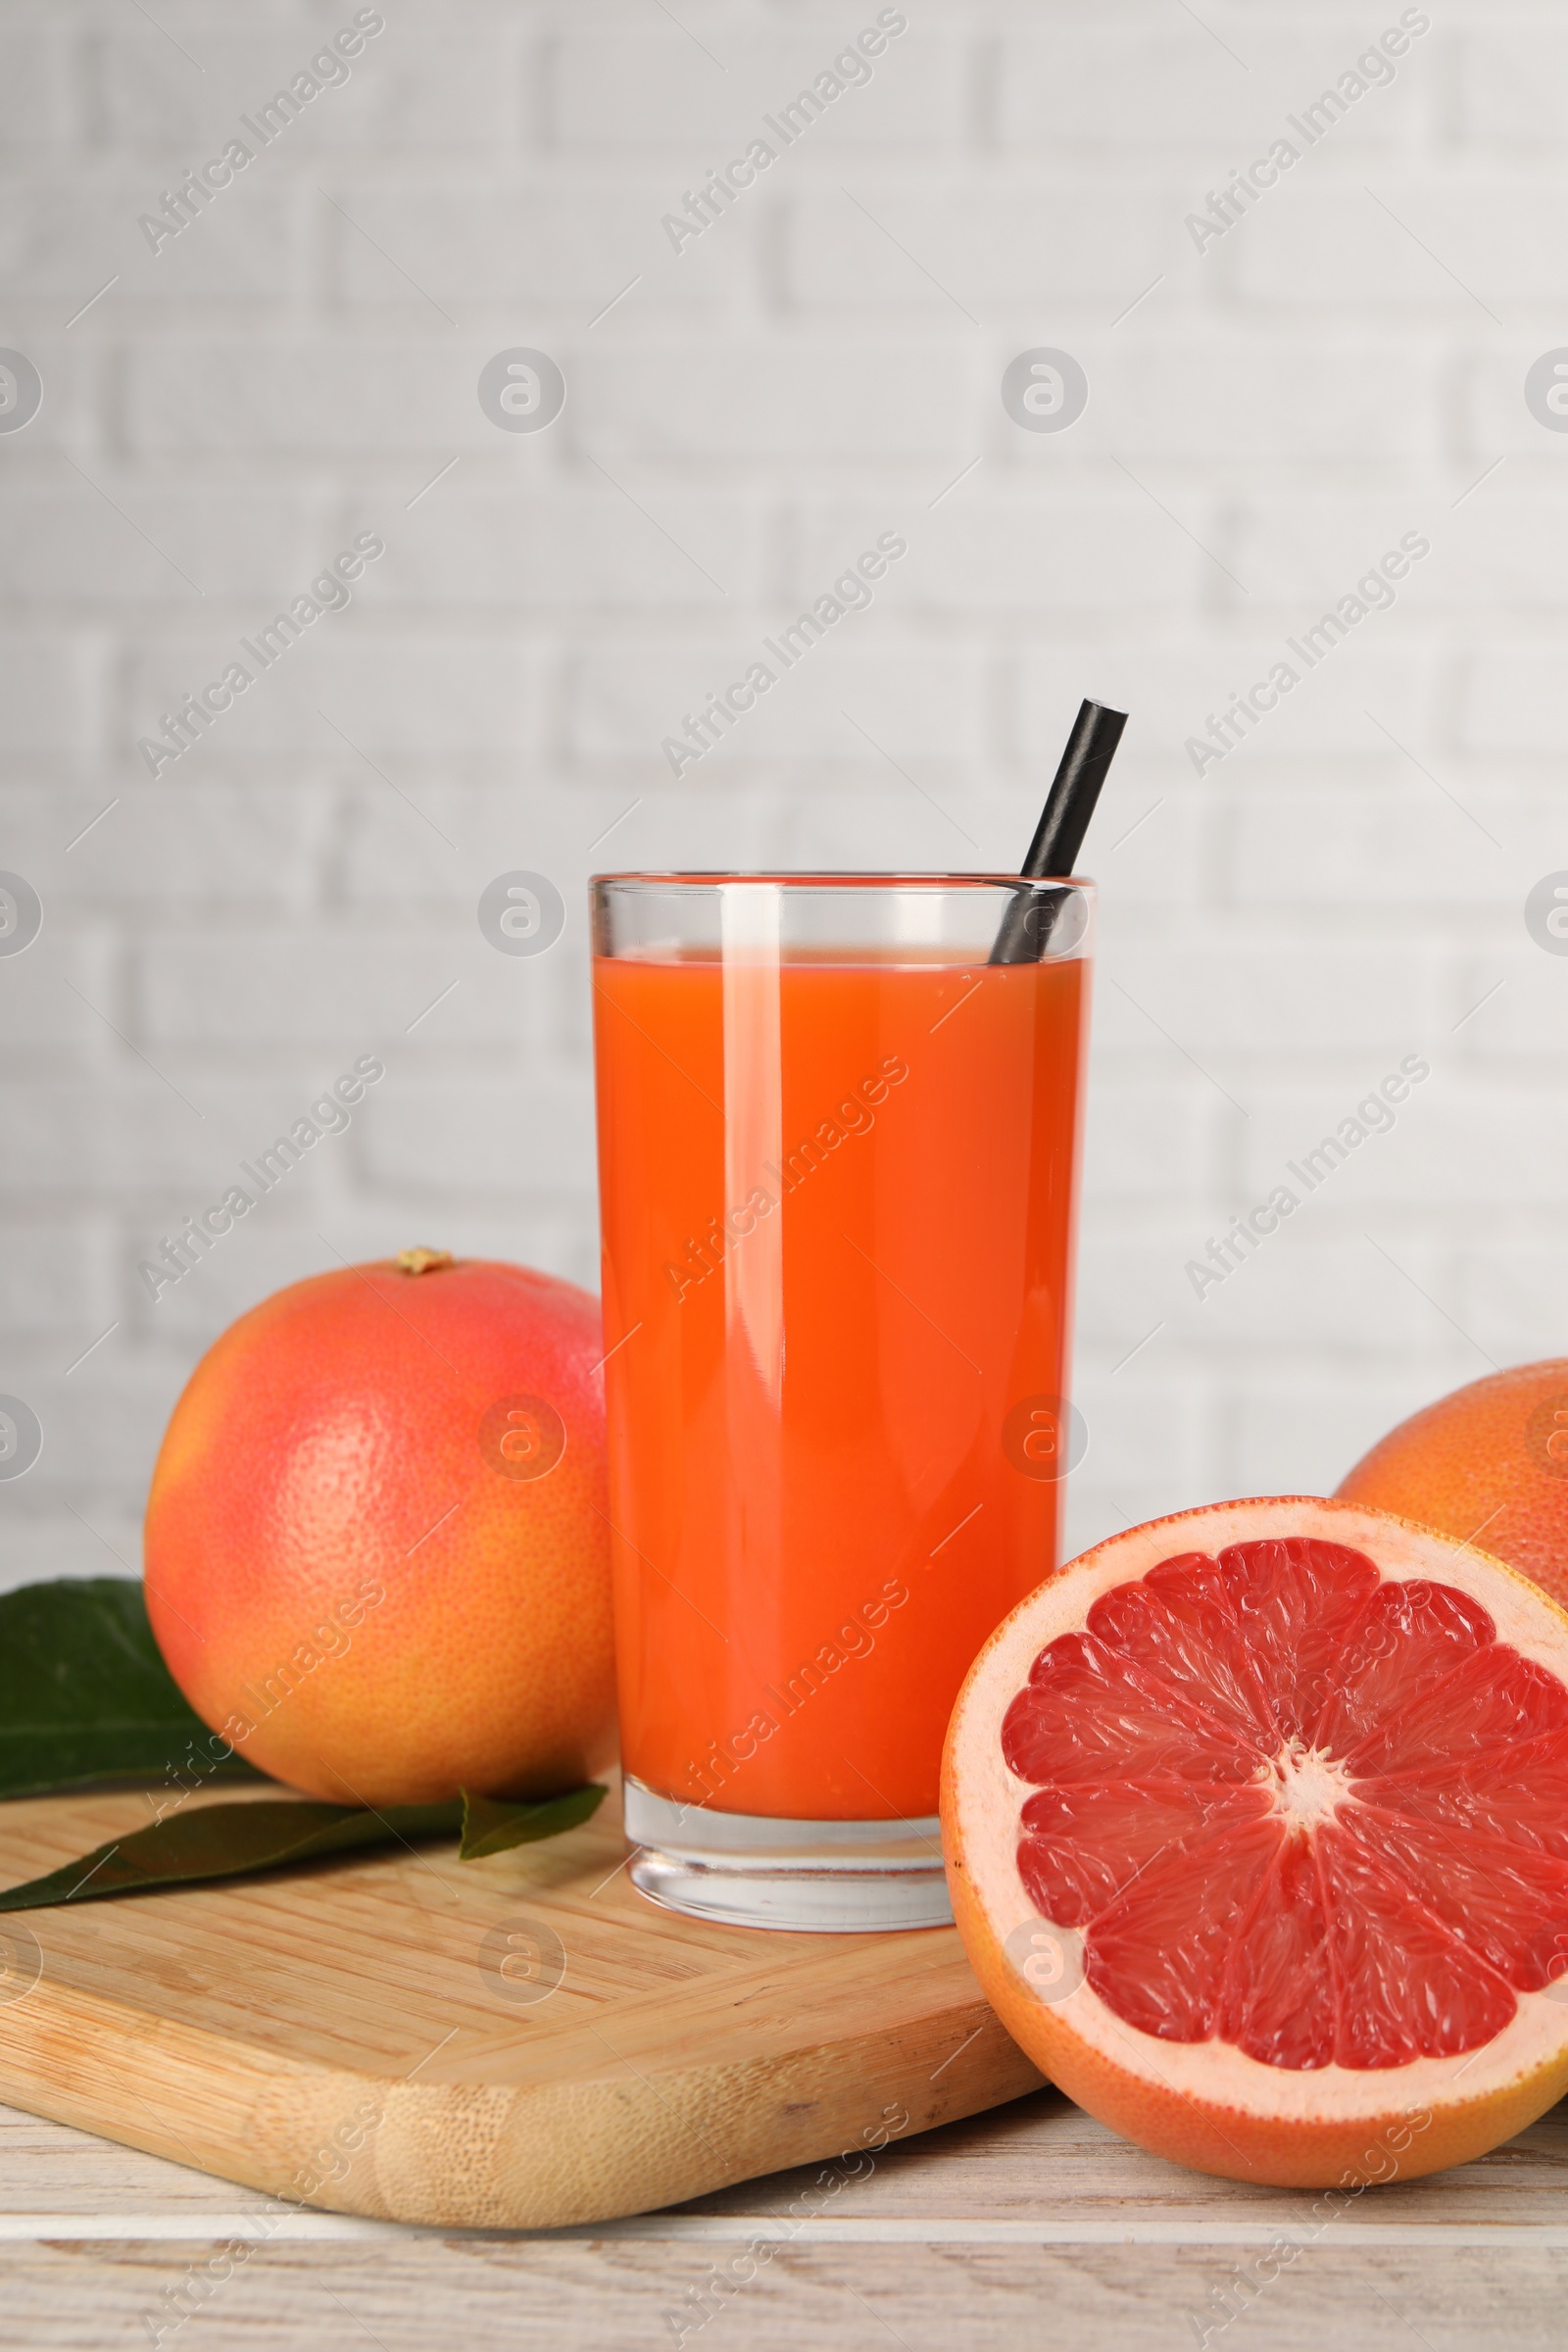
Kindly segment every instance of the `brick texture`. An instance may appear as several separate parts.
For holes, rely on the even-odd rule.
[[[1526,896],[1568,859],[1560,819],[1568,439],[1526,408],[1525,371],[1557,344],[1568,179],[1555,0],[1454,0],[1427,27],[1221,234],[1199,218],[1379,36],[1365,13],[1120,0],[920,0],[872,65],[782,132],[777,118],[880,13],[753,0],[519,0],[462,11],[407,0],[282,122],[256,123],[357,12],[264,0],[245,10],[0,5],[0,343],[39,368],[43,410],[0,442],[0,864],[38,890],[43,932],[0,972],[1,1391],[29,1398],[47,1428],[40,1463],[0,1490],[0,1584],[132,1564],[151,1449],[194,1358],[243,1307],[300,1273],[425,1239],[596,1279],[584,882],[598,864],[1009,864],[1019,856],[1080,694],[1127,703],[1134,719],[1086,861],[1102,883],[1076,1384],[1092,1439],[1070,1504],[1074,1543],[1216,1494],[1330,1486],[1395,1416],[1492,1364],[1564,1351],[1562,1056],[1568,967],[1526,931]],[[356,1057],[373,1050],[387,1076],[249,1221],[155,1304],[135,1265]],[[677,779],[660,741],[880,533],[895,528],[908,555],[745,723]],[[1187,1266],[1407,1054],[1432,1075],[1246,1265],[1198,1297]],[[366,532],[386,550],[177,760],[149,763],[137,747]],[[1240,742],[1200,749],[1213,720],[1409,531],[1431,552]],[[568,906],[565,936],[537,961],[496,956],[474,921],[484,884],[514,866],[550,872]],[[1023,431],[999,397],[1010,359],[1065,347],[1088,372],[1089,407],[1067,432]],[[501,431],[476,394],[483,365],[514,348],[549,352],[568,389],[550,430]],[[253,152],[172,234],[143,220],[237,139]],[[760,136],[775,153],[728,202],[698,192]]]

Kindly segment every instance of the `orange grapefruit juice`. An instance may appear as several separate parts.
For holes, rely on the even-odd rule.
[[[605,1331],[623,1765],[658,1794],[733,1813],[806,1820],[881,1820],[933,1814],[945,1723],[969,1662],[999,1620],[1058,1562],[1060,1399],[1067,1383],[1078,1117],[1089,967],[1079,959],[1007,966],[818,958],[780,962],[599,956],[595,971]]]

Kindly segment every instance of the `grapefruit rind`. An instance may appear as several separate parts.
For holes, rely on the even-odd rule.
[[[1454,1537],[1483,1532],[1489,1549],[1562,1603],[1568,1600],[1568,1359],[1552,1358],[1490,1374],[1431,1402],[1385,1435],[1344,1477],[1335,1494],[1371,1509],[1391,1511]]]
[[[149,1623],[175,1683],[206,1725],[269,1775],[317,1798],[374,1804],[441,1801],[464,1787],[482,1793],[542,1797],[594,1777],[614,1755],[614,1667],[599,1302],[577,1287],[501,1260],[458,1259],[414,1274],[385,1261],[326,1270],[270,1295],[229,1325],[198,1363],[172,1412],[153,1472],[144,1533]],[[514,1479],[485,1447],[489,1415],[522,1399],[553,1411],[568,1442],[546,1475]]]
[[[1516,1993],[1516,2015],[1491,2041],[1458,2057],[1420,2058],[1373,2071],[1331,2065],[1298,2073],[1266,2064],[1220,2040],[1186,2043],[1158,2038],[1120,2019],[1086,1980],[1059,2001],[1041,2000],[1006,1954],[1008,1936],[1042,1923],[1017,1868],[1019,1813],[1027,1788],[1004,1761],[1000,1728],[1038,1654],[1059,1635],[1080,1629],[1097,1598],[1179,1553],[1216,1553],[1239,1542],[1306,1536],[1366,1552],[1387,1580],[1456,1580],[1494,1616],[1497,1638],[1568,1683],[1568,1614],[1504,1563],[1412,1523],[1349,1503],[1313,1497],[1278,1497],[1216,1505],[1156,1520],[1095,1547],[1049,1580],[1000,1626],[974,1662],[955,1708],[943,1763],[943,1843],[956,1921],[980,1983],[1010,2034],[1053,2082],[1098,2118],[1156,2153],[1218,2176],[1280,2185],[1320,2186],[1349,2179],[1413,2178],[1482,2154],[1544,2112],[1568,2087],[1568,2002],[1555,1990]]]

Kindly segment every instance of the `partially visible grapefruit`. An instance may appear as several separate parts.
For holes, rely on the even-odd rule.
[[[144,1539],[150,1623],[174,1679],[203,1721],[264,1771],[318,1797],[368,1803],[440,1800],[458,1791],[543,1796],[584,1780],[613,1755],[613,1668],[599,1301],[574,1286],[516,1265],[411,1250],[395,1261],[340,1268],[292,1285],[242,1315],[201,1359],[173,1411],[154,1472]]]
[[[1475,1541],[1568,1605],[1568,1360],[1549,1359],[1489,1375],[1428,1405],[1395,1428],[1352,1468],[1337,1490],[1339,1496],[1410,1518],[1462,1541]]]
[[[1291,2186],[1417,2176],[1475,2157],[1532,2122],[1568,2088],[1568,1615],[1503,1565],[1419,1527],[1337,1500],[1241,1500],[1155,1521],[1102,1544],[1045,1583],[999,1628],[971,1669],[949,1729],[941,1809],[956,1916],[980,1982],[1008,2031],[1050,2078],[1094,2115],[1152,2151],[1218,2176]]]

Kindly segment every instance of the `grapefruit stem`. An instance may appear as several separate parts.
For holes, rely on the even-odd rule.
[[[398,1252],[394,1262],[398,1271],[408,1275],[416,1276],[450,1267],[455,1263],[453,1252],[421,1247],[417,1247]]]

